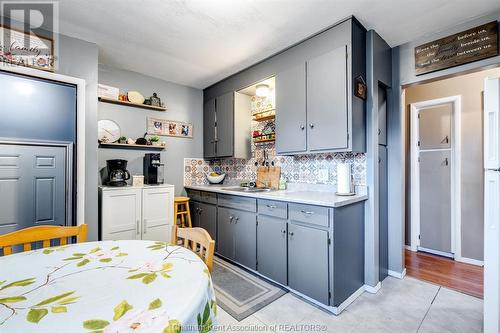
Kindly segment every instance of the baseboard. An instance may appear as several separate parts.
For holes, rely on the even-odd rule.
[[[346,308],[357,298],[365,291],[365,286],[362,286],[357,290],[343,302],[338,306],[337,307],[333,307],[333,313],[336,315],[338,315]]]
[[[405,245],[405,249],[411,251],[413,251],[410,245]]]
[[[381,282],[379,281],[376,286],[372,286],[365,284],[364,286],[364,290],[370,293],[374,294],[378,292],[380,290],[381,286]]]
[[[484,266],[484,261],[482,261],[474,259],[462,257],[456,257],[455,260],[459,262],[470,264],[478,266]]]
[[[398,278],[399,279],[403,279],[405,277],[406,273],[406,268],[404,268],[402,272],[398,272],[390,270],[388,270],[388,275],[392,277]]]

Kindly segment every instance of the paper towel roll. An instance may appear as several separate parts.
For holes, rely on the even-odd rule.
[[[351,172],[351,164],[347,163],[339,163],[337,166],[337,192],[341,194],[347,194],[352,193]]]

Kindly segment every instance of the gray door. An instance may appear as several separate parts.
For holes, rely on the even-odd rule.
[[[20,229],[37,225],[67,225],[66,206],[66,147],[18,145],[12,145],[0,144],[0,235]]]
[[[451,253],[451,150],[435,150],[433,151],[421,151],[419,156],[420,162],[420,240],[420,246],[423,250],[428,249],[447,253]]]
[[[288,256],[289,260],[288,269],[288,279],[290,287],[324,304],[328,304],[329,300],[328,267],[328,231],[301,226],[289,222],[288,227]]]
[[[217,148],[216,146],[217,157],[229,157],[233,156],[234,148],[234,92],[230,92],[216,98],[216,132]]]
[[[215,205],[208,204],[204,203],[199,203],[198,209],[199,217],[199,226],[207,231],[213,239],[216,239],[216,225],[217,209]]]
[[[388,275],[388,194],[387,159],[387,148],[383,145],[379,145],[379,165],[378,163],[379,171],[379,281],[383,281]]]
[[[211,99],[204,104],[203,123],[203,142],[204,158],[212,158],[216,157],[215,126],[216,119],[215,110],[215,99]]]
[[[200,210],[200,203],[192,201],[190,201],[191,223],[192,222],[193,227],[201,227],[200,222],[201,219],[200,218],[201,213]]]
[[[265,276],[284,285],[287,285],[287,221],[283,219],[262,215],[258,215],[257,238],[257,253],[258,271]]]
[[[452,104],[449,103],[424,109],[419,112],[419,134],[420,148],[421,150],[430,149],[445,149],[451,147],[451,126]]]
[[[307,61],[307,111],[308,133],[308,146],[309,150],[323,150],[347,148],[348,144],[348,119],[347,96],[347,50],[345,45],[334,50]]]
[[[306,125],[306,75],[305,62],[301,64],[284,71],[277,74],[275,79],[276,85],[275,93],[276,103],[276,150],[278,154],[282,154],[294,152],[301,152],[307,150],[306,141],[306,134],[307,130]]]
[[[234,226],[234,231],[233,236],[235,240],[234,243],[235,261],[251,269],[256,270],[256,246],[257,240],[256,231],[256,214],[251,212],[239,211],[235,211],[233,222]]]
[[[233,223],[234,215],[234,210],[226,208],[218,207],[217,210],[217,240],[216,238],[217,246],[217,252],[221,255],[229,259],[234,259],[234,239],[233,235],[234,231]]]

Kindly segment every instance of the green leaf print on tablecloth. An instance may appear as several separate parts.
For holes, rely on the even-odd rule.
[[[204,309],[203,314],[203,316],[200,312],[197,317],[197,321],[200,333],[207,333],[211,331],[213,323],[210,317],[210,304],[211,303],[207,302]]]
[[[171,277],[167,272],[171,271],[173,267],[173,263],[164,263],[150,262],[146,262],[135,268],[129,270],[129,273],[136,273],[127,277],[127,279],[133,280],[138,279],[142,279],[142,283],[149,284],[156,280],[158,273],[162,276],[167,279]]]
[[[154,244],[147,247],[154,251],[164,249],[166,248],[167,244],[166,242],[157,241],[156,240]]]
[[[114,258],[119,257],[127,256],[128,254],[120,251],[119,247],[115,246],[109,250],[104,250],[99,247],[93,248],[87,253],[73,253],[71,257],[66,258],[63,260],[68,261],[79,260],[76,266],[80,267],[85,265],[93,261],[98,261],[102,263],[107,263],[111,262]]]
[[[156,299],[150,302],[147,310],[142,309],[134,310],[134,307],[124,300],[115,306],[113,320],[112,322],[102,319],[91,319],[83,322],[83,327],[92,333],[101,332],[119,332],[133,330],[138,330],[144,328],[152,332],[177,333],[181,333],[181,325],[179,321],[174,319],[170,319],[165,310],[158,310],[162,307],[162,303],[160,299]]]

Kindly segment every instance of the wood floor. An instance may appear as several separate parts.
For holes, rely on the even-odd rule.
[[[421,252],[413,252],[405,249],[405,266],[407,271],[407,275],[415,278],[433,283],[471,295],[479,298],[483,298],[483,267],[457,262],[451,259]]]

